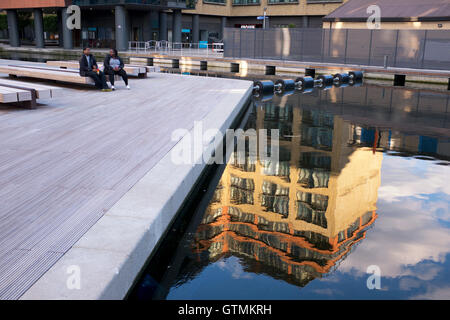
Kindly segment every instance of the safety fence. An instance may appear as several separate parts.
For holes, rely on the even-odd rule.
[[[184,43],[164,41],[156,41],[153,40],[144,42],[140,41],[129,41],[129,51],[140,53],[154,53],[170,55],[179,55],[206,56],[223,57],[223,43],[214,43],[210,44],[205,42],[195,43]]]
[[[392,67],[450,70],[450,32],[446,30],[392,30],[370,29],[324,29],[314,28],[295,29],[285,28],[263,29],[248,29],[226,28],[224,34],[224,57],[287,60],[309,62],[336,63]]]

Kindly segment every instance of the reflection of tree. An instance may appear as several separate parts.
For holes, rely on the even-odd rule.
[[[186,0],[186,8],[189,9],[195,9],[197,2],[197,0]]]

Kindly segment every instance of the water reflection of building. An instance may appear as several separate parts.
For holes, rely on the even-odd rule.
[[[280,160],[275,166],[263,161],[252,161],[248,158],[245,164],[239,165],[233,157],[225,170],[214,196],[197,231],[193,250],[201,261],[214,261],[225,255],[239,255],[249,271],[266,272],[273,276],[301,286],[328,272],[350,252],[352,246],[363,238],[366,230],[376,219],[377,190],[380,184],[380,173],[382,154],[370,148],[355,148],[352,144],[353,134],[351,125],[340,118],[325,112],[295,108],[284,100],[275,98],[272,102],[263,105],[255,111],[247,126],[253,128],[280,129]]]
[[[372,146],[376,135],[378,136],[377,146],[385,150],[392,150],[415,154],[425,154],[441,159],[450,159],[450,123],[448,119],[448,112],[450,104],[450,94],[423,89],[417,89],[396,87],[396,88],[373,85],[364,87],[342,88],[338,90],[318,91],[311,95],[302,96],[300,106],[304,108],[313,107],[337,115],[355,124],[351,127],[354,145]]]

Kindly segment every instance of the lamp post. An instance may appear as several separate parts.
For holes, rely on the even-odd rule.
[[[266,15],[267,7],[264,7],[263,18],[263,29],[267,28],[266,27]]]

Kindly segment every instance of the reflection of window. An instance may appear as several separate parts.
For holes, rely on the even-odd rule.
[[[273,162],[268,160],[264,161],[260,161],[263,168],[263,173],[264,175],[275,176],[283,177],[288,181],[289,181],[290,169],[290,162],[286,161]]]
[[[305,238],[309,243],[313,244],[315,248],[322,250],[330,250],[331,246],[329,242],[329,238],[319,233],[313,232],[311,231],[295,230],[294,233],[295,236],[299,236]]]
[[[301,141],[301,145],[305,146],[309,146],[318,149],[324,150],[331,151],[332,149],[333,129],[321,127],[313,127],[306,125],[302,125],[301,129],[302,131]]]
[[[259,216],[258,219],[258,229],[266,231],[271,231],[289,234],[289,227],[288,223],[280,222],[276,222],[270,221],[266,219],[263,217]]]
[[[302,123],[307,124],[309,124],[313,126],[322,127],[327,127],[333,129],[334,127],[334,116],[331,114],[326,112],[314,110],[303,110],[302,115]]]
[[[327,188],[330,176],[330,173],[321,169],[300,168],[299,172],[298,183],[302,185],[303,187],[308,188]]]
[[[217,203],[221,201],[222,193],[223,186],[219,184],[214,192],[213,196],[211,200],[211,203]]]
[[[263,158],[260,162],[263,169],[263,174],[265,175],[283,177],[286,181],[290,182],[290,164],[291,154],[289,150],[280,146],[279,150],[278,161],[264,160]],[[270,157],[272,156],[270,153],[272,147],[268,146],[267,151],[267,156]]]
[[[288,105],[282,107],[276,106],[272,104],[265,104],[264,107],[264,129],[267,129],[267,133],[270,138],[271,133],[271,129],[278,129],[281,142],[282,141],[290,141],[292,140],[291,136],[293,135],[292,128],[292,121],[293,117],[292,110],[292,106]]]
[[[331,168],[331,158],[330,156],[326,156],[318,152],[305,152],[301,154],[301,156],[299,166],[301,168],[310,168],[315,169],[319,168],[324,169],[329,171]]]
[[[240,204],[254,204],[253,194],[254,188],[254,183],[253,179],[245,179],[234,176],[231,176],[231,181],[230,196],[233,203]]]
[[[372,212],[368,212],[364,214],[361,218],[361,225],[363,226],[370,222],[372,220],[372,216],[373,216]]]
[[[328,196],[316,194],[309,193],[298,191],[297,194],[297,219],[320,226],[327,229],[327,220],[325,214],[328,204]]]
[[[280,185],[264,181],[262,187],[261,201],[261,205],[267,209],[267,210],[272,212],[281,214],[286,218],[289,214],[289,188],[280,186]]]
[[[208,207],[207,211],[203,218],[201,223],[203,224],[207,224],[215,221],[218,217],[222,215],[222,208],[218,208],[213,210]]]
[[[234,151],[231,155],[229,163],[234,167],[246,172],[255,172],[256,167],[255,169],[256,160],[255,162],[256,157],[254,156],[250,156],[248,151],[248,144],[246,140],[246,153],[245,158],[241,159],[240,158],[238,153]]]
[[[359,228],[359,218],[357,218],[354,223],[353,222],[347,230],[347,238],[349,238],[353,236],[355,231]]]
[[[228,213],[231,217],[231,221],[245,222],[252,223],[253,223],[255,218],[254,215],[254,214],[242,212],[239,208],[233,207],[230,206],[228,209]]]

